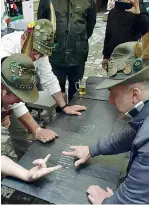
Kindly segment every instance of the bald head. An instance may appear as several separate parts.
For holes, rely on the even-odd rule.
[[[109,89],[110,90],[109,101],[117,107],[119,111],[125,113],[132,109],[134,106],[135,105],[141,101],[145,101],[145,100],[149,99],[149,81],[144,81],[142,82],[136,83],[125,86],[116,86]]]

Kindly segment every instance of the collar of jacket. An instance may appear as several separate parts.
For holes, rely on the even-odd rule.
[[[149,100],[147,101],[146,101],[143,107],[139,113],[138,111],[138,113],[129,123],[132,128],[137,132],[138,132],[138,131],[142,125],[144,121],[149,115]]]

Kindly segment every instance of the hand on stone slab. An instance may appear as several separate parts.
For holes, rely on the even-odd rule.
[[[49,129],[46,129],[40,128],[38,132],[36,132],[35,137],[36,139],[44,143],[54,140],[57,136],[58,138],[58,135],[56,133]]]
[[[103,201],[107,198],[112,196],[113,194],[113,192],[108,186],[106,191],[98,186],[96,185],[91,185],[93,186],[89,186],[87,190],[88,196],[89,201],[93,204],[102,204]]]
[[[37,165],[36,166],[29,170],[27,176],[27,180],[25,180],[29,182],[34,181],[42,177],[47,175],[48,174],[52,172],[60,169],[61,168],[63,167],[60,165],[59,165],[52,167],[47,167],[47,164],[46,164],[48,160],[51,155],[49,154],[43,159],[37,159],[33,161],[33,165]]]
[[[80,116],[81,114],[80,110],[81,111],[85,111],[88,109],[84,106],[78,105],[74,105],[72,106],[68,106],[62,110],[67,114],[73,115],[77,115]]]
[[[79,159],[75,161],[75,167],[79,167],[82,163],[83,164],[88,161],[91,156],[90,154],[89,147],[87,146],[71,146],[70,148],[73,150],[69,152],[65,151],[64,151],[61,153],[67,156],[72,156],[77,158]]]

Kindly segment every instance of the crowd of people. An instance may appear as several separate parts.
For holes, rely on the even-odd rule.
[[[68,96],[70,102],[76,90],[75,85],[78,80],[83,78],[85,66],[87,60],[89,47],[88,40],[91,36],[96,22],[96,9],[94,0],[77,0],[72,2],[67,0],[53,1],[40,0],[38,11],[38,20],[29,24],[25,31],[18,31],[5,35],[1,40],[1,119],[2,125],[8,128],[15,153],[19,156],[22,156],[28,148],[28,131],[32,133],[36,139],[44,143],[54,140],[57,134],[51,130],[41,128],[31,115],[25,103],[34,103],[39,97],[37,83],[37,76],[39,79],[43,90],[47,90],[49,94],[54,98],[60,110],[69,115],[81,115],[81,111],[86,111],[86,106],[76,105],[69,106],[62,95],[65,90],[66,79],[68,78],[69,84],[69,89]],[[64,151],[62,155],[73,156],[79,159],[75,161],[75,168],[86,162],[92,157],[103,155],[111,155],[131,151],[126,177],[115,193],[109,188],[103,190],[100,186],[94,185],[87,187],[88,198],[92,204],[134,204],[149,203],[149,179],[148,175],[149,171],[149,122],[149,16],[146,10],[141,5],[139,0],[121,0],[115,3],[115,7],[109,12],[104,44],[102,66],[107,72],[107,78],[96,89],[110,89],[109,102],[113,104],[124,115],[130,118],[129,125],[129,129],[119,133],[98,140],[97,143],[91,146],[75,146],[71,147],[72,151],[68,152]],[[36,159],[33,163],[34,167],[28,170],[16,163],[6,156],[1,156],[1,171],[3,175],[15,177],[28,182],[36,180],[56,170],[61,169],[60,165],[53,167],[47,167],[46,163],[51,155],[49,154],[43,159]],[[124,9],[120,3],[127,3],[127,5],[131,5],[129,9]]]

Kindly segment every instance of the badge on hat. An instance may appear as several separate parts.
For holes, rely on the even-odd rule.
[[[136,44],[134,50],[135,50],[135,54],[137,58],[134,63],[133,68],[134,71],[137,72],[141,70],[142,68],[143,70],[143,64],[145,60],[149,60],[149,32],[147,33],[142,37],[142,41],[141,44],[139,43]]]

